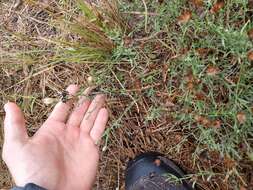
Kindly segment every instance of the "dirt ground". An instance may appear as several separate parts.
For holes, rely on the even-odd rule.
[[[128,160],[132,158],[139,153],[149,151],[155,151],[164,153],[168,158],[172,159],[182,167],[187,173],[192,174],[198,173],[201,171],[212,171],[219,174],[208,179],[208,175],[204,177],[201,175],[193,175],[192,179],[196,181],[200,189],[210,190],[213,189],[233,189],[234,181],[238,181],[241,186],[240,190],[248,189],[252,189],[253,185],[252,162],[248,160],[242,160],[239,167],[240,175],[228,179],[228,172],[235,164],[232,160],[220,157],[219,153],[215,151],[205,151],[193,158],[196,148],[196,141],[192,134],[196,128],[190,129],[182,127],[185,124],[176,120],[171,117],[171,112],[179,108],[165,98],[165,86],[163,82],[144,86],[140,90],[138,80],[130,80],[124,77],[128,75],[127,61],[123,60],[120,66],[119,70],[126,73],[123,77],[128,87],[125,91],[137,94],[138,102],[132,100],[131,96],[124,95],[120,96],[108,92],[107,96],[108,100],[107,105],[110,110],[110,119],[108,127],[111,129],[107,140],[105,137],[101,145],[102,151],[97,179],[94,189],[101,190],[124,190],[124,173]],[[54,105],[44,105],[43,100],[48,97],[57,98],[57,94],[62,91],[70,84],[74,83],[79,85],[84,88],[90,85],[88,79],[93,69],[89,64],[61,63],[52,65],[46,64],[41,64],[44,59],[47,64],[47,55],[40,57],[39,64],[32,62],[29,65],[29,58],[23,57],[20,59],[10,56],[24,50],[31,50],[33,46],[37,46],[44,50],[50,49],[50,45],[43,39],[61,35],[54,27],[50,27],[46,24],[48,17],[47,12],[43,11],[43,7],[36,7],[16,2],[0,1],[0,39],[0,108],[8,101],[15,101],[20,105],[24,111],[27,123],[29,134],[33,135],[47,117]],[[153,99],[145,92],[153,87],[156,91],[156,97],[155,101],[158,105],[162,104],[166,104],[165,108],[159,112],[159,117],[154,120],[150,119],[147,123],[146,116],[155,117],[156,111],[153,116],[149,114]],[[0,189],[8,189],[13,186],[13,182],[4,162],[0,158]],[[21,43],[17,40],[19,32],[34,39],[33,43]],[[113,84],[109,80],[104,83],[109,87],[117,89],[118,87]],[[0,140],[0,151],[1,151],[3,139],[3,127],[1,127]],[[0,109],[0,120],[2,126],[4,115],[3,109]],[[97,70],[103,69],[103,64],[96,65]],[[17,38],[10,37],[13,33],[17,34]],[[99,90],[105,91],[103,84]],[[43,0],[45,4],[51,1]],[[4,59],[7,54],[8,60]],[[152,70],[152,65],[148,69]],[[159,66],[159,69],[165,69]]]

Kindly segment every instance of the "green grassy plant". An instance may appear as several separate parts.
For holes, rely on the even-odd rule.
[[[253,26],[251,17],[252,13],[247,0],[226,1],[223,7],[214,13],[210,11],[217,1],[212,0],[204,1],[201,7],[194,5],[195,0],[147,1],[102,0],[95,4],[80,0],[62,0],[54,2],[53,6],[42,9],[49,15],[44,25],[56,31],[56,35],[48,36],[33,36],[11,31],[7,28],[0,28],[6,39],[2,45],[8,50],[1,52],[1,63],[8,63],[3,67],[14,67],[18,70],[22,70],[24,65],[32,68],[31,73],[15,84],[22,84],[48,70],[53,70],[57,65],[64,64],[88,65],[87,71],[98,91],[105,93],[109,98],[108,104],[111,109],[111,122],[104,135],[105,141],[103,152],[114,155],[113,151],[125,146],[122,139],[126,136],[129,144],[133,141],[133,149],[144,151],[146,137],[145,132],[155,134],[152,130],[157,131],[161,130],[165,141],[168,137],[172,143],[160,148],[165,154],[172,155],[176,159],[181,159],[183,167],[187,167],[193,174],[185,177],[205,189],[213,189],[222,186],[237,189],[248,186],[249,182],[246,171],[252,170],[253,136],[253,116],[252,112],[253,88],[253,72],[252,61],[248,56],[248,52],[253,49],[253,44],[247,33]],[[29,112],[40,106],[39,95],[17,95],[16,93],[8,94],[10,87],[1,92],[3,96],[14,98]],[[183,22],[179,21],[186,10],[191,13],[190,17]],[[23,49],[8,51],[12,44],[21,44]],[[36,1],[26,0],[30,6],[43,6]],[[117,137],[120,128],[124,133]],[[135,140],[142,137],[140,145]],[[113,147],[116,140],[118,147]],[[159,142],[153,142],[151,137],[151,145]],[[177,136],[179,140],[174,146]],[[31,102],[31,107],[25,108]],[[184,157],[184,151],[189,155]],[[22,64],[13,64],[15,61]]]

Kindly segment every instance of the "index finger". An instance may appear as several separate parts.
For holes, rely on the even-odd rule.
[[[67,120],[69,113],[69,112],[71,108],[71,100],[69,100],[65,103],[61,101],[57,103],[53,110],[51,114],[49,115],[48,120],[52,120],[60,122],[65,122]],[[79,88],[77,85],[69,85],[66,90],[70,95],[74,95],[78,92]]]

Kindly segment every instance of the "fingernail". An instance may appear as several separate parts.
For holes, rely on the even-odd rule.
[[[5,112],[6,112],[8,104],[10,103],[9,99],[4,105],[4,108]]]

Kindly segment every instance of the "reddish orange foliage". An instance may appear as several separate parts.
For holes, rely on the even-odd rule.
[[[253,51],[249,51],[247,56],[249,61],[253,61]]]
[[[212,53],[215,51],[213,49],[207,48],[199,48],[196,50],[199,56],[203,57],[208,56],[208,54]]]
[[[223,8],[225,4],[224,1],[217,1],[213,6],[210,11],[210,12],[214,14],[218,12]]]
[[[203,7],[204,3],[203,0],[192,0],[192,3],[197,7]]]
[[[184,11],[178,18],[178,24],[182,24],[186,23],[191,19],[192,15],[191,11]]]
[[[196,94],[195,92],[195,98],[198,100],[202,100],[203,102],[206,98],[206,95],[202,92],[197,92]]]
[[[253,28],[248,31],[248,35],[251,40],[253,40]]]
[[[238,120],[240,124],[242,124],[246,122],[246,117],[245,113],[241,112],[239,112],[236,117],[237,117],[237,121]]]
[[[175,136],[175,141],[178,142],[182,141],[182,137],[183,138],[181,135],[177,134]]]
[[[206,117],[198,115],[196,117],[195,115],[195,120],[197,123],[206,127],[209,127],[210,125],[210,120]]]
[[[224,161],[224,163],[225,167],[231,169],[235,167],[236,165],[236,161],[227,156],[225,156]]]
[[[207,75],[212,76],[216,75],[220,72],[218,68],[213,66],[209,66],[206,71]]]
[[[212,122],[212,126],[215,128],[220,128],[221,126],[221,121],[220,120],[216,120]]]

